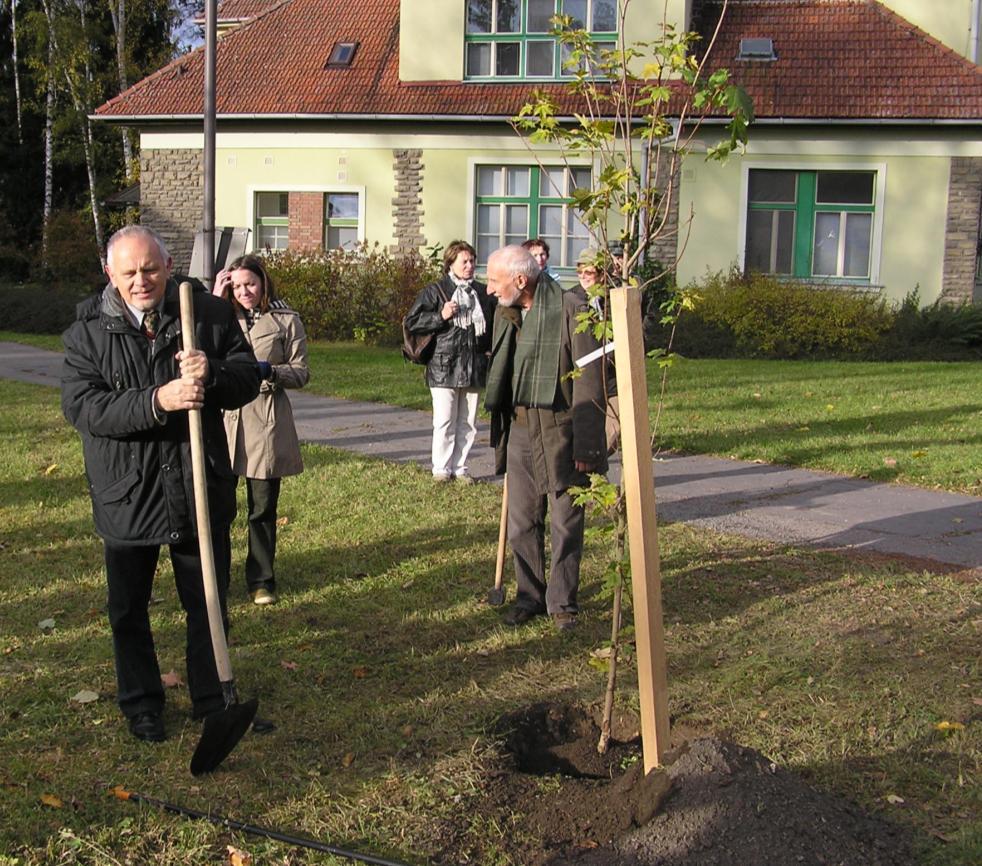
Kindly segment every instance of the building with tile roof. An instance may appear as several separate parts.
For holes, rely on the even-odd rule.
[[[587,157],[565,169],[557,152],[539,148],[534,155],[508,124],[536,87],[551,93],[566,115],[579,108],[563,82],[561,49],[548,35],[548,18],[558,10],[580,15],[600,44],[617,39],[616,0],[365,0],[224,0],[218,14],[226,28],[217,49],[217,224],[249,226],[255,248],[377,241],[398,250],[416,249],[462,237],[475,244],[481,261],[498,245],[531,236],[546,236],[553,248],[552,266],[567,274],[590,239],[567,202],[570,187],[589,183],[593,167]],[[982,169],[982,72],[977,65],[979,0],[952,0],[930,14],[915,0],[731,0],[708,59],[710,68],[727,68],[752,97],[756,116],[747,150],[721,166],[690,154],[679,179],[678,213],[695,215],[660,249],[664,261],[685,250],[677,269],[682,282],[733,265],[874,290],[898,299],[917,286],[923,300],[977,298]],[[98,120],[135,126],[141,133],[143,219],[162,231],[182,264],[201,213],[202,48],[168,64],[98,109]],[[718,23],[721,4],[712,0],[667,0],[667,19],[700,31],[708,43]],[[657,38],[662,21],[651,9],[663,0],[632,0],[624,26],[627,42]],[[700,131],[697,151],[713,145],[722,124],[709,124]]]

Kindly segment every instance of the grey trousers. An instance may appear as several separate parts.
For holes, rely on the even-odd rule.
[[[513,553],[517,586],[516,605],[537,611],[545,610],[550,614],[566,611],[577,612],[577,594],[584,533],[584,509],[574,505],[568,492],[541,494],[533,473],[533,457],[528,426],[513,424],[510,430],[507,451],[508,503],[507,525],[509,542]],[[550,524],[551,564],[548,584],[545,577],[545,519],[548,510]]]

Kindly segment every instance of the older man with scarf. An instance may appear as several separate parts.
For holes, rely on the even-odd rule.
[[[578,314],[588,309],[581,293],[564,293],[558,284],[542,272],[528,251],[518,246],[507,246],[490,255],[487,267],[488,292],[498,299],[492,339],[492,353],[485,402],[492,418],[491,444],[496,448],[496,472],[508,474],[508,536],[513,551],[517,583],[517,600],[505,616],[506,625],[519,625],[547,612],[560,632],[575,627],[578,613],[577,596],[584,530],[584,510],[572,504],[569,487],[589,484],[588,473],[606,471],[604,364],[589,364],[573,377],[574,360],[600,347],[590,331],[576,333]],[[550,521],[552,559],[548,583],[545,576],[544,532],[547,510]]]

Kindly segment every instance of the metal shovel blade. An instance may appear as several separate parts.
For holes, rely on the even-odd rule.
[[[500,606],[504,604],[505,598],[505,592],[503,587],[495,587],[488,591],[487,603],[492,606]]]
[[[190,768],[192,775],[197,776],[211,771],[218,767],[232,751],[250,727],[258,709],[258,698],[242,703],[235,703],[204,718],[201,738],[192,757]]]

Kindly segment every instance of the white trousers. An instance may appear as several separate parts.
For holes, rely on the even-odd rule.
[[[476,437],[476,423],[479,389],[461,388],[431,388],[433,411],[432,470],[435,476],[459,476],[467,474],[467,459]]]

